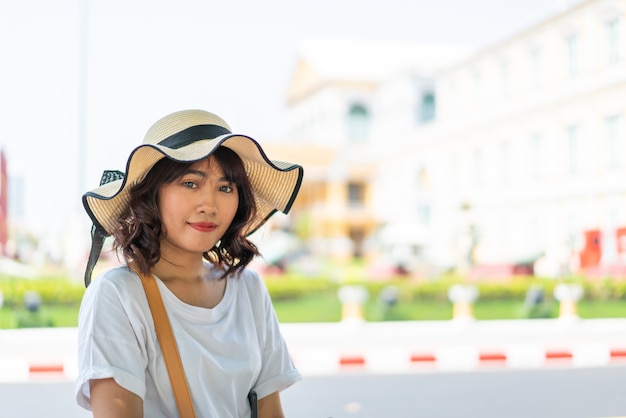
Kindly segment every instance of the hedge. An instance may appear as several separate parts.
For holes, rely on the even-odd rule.
[[[0,291],[2,292],[4,300],[4,306],[15,308],[23,306],[24,296],[29,291],[38,293],[41,298],[43,304],[79,305],[85,290],[84,284],[75,282],[62,277],[45,277],[33,279],[27,279],[10,276],[0,275]]]
[[[45,277],[34,279],[27,279],[0,274],[0,289],[4,298],[4,307],[23,307],[24,294],[29,291],[38,292],[43,304],[79,305],[85,290],[83,284],[63,277]],[[452,285],[464,282],[459,278],[444,277],[433,281],[420,282],[399,278],[384,281],[378,280],[352,280],[348,283],[365,286],[369,293],[370,300],[377,300],[385,288],[392,286],[395,290],[399,301],[448,301],[447,291]],[[292,300],[315,294],[330,293],[336,295],[342,283],[323,277],[303,278],[293,275],[267,275],[264,279],[270,294],[274,300]],[[523,300],[530,286],[539,286],[547,297],[553,296],[554,287],[564,281],[530,277],[515,277],[506,282],[498,283],[484,281],[476,283],[480,300]],[[578,283],[583,286],[585,300],[626,300],[626,281],[605,280],[592,282],[579,278],[572,278],[565,281]]]

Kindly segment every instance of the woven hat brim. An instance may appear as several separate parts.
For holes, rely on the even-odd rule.
[[[153,144],[143,144],[134,149],[129,157],[124,178],[101,186],[83,195],[83,204],[92,221],[110,234],[115,229],[117,219],[129,202],[129,188],[142,180],[147,172],[162,158],[167,158],[181,162],[196,162],[209,156],[221,145],[230,148],[238,154],[242,160],[251,183],[257,207],[257,215],[245,232],[249,235],[259,228],[277,211],[288,213],[296,197],[301,185],[303,176],[303,168],[299,165],[286,162],[270,160],[256,141],[245,135],[228,134],[214,139],[197,141],[189,145],[176,149]]]

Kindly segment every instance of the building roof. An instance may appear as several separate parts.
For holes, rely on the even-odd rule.
[[[345,81],[376,84],[400,73],[410,72],[426,77],[430,76],[438,69],[449,65],[466,57],[471,52],[468,46],[449,44],[365,41],[346,39],[310,39],[302,42],[299,47],[297,63],[287,91],[287,100],[291,102],[329,83]]]
[[[448,65],[462,57],[469,51],[466,46],[442,44],[395,42],[364,41],[345,39],[310,39],[302,42],[300,46],[300,59],[305,61],[322,77],[326,79],[343,79],[367,81],[382,81],[400,71],[410,69],[428,75],[443,65]]]

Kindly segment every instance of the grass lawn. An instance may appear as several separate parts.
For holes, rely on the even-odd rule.
[[[274,301],[274,307],[280,322],[333,322],[341,319],[341,305],[339,301],[336,297],[321,294],[317,294],[306,297],[292,300]]]
[[[626,301],[584,301],[578,304],[578,313],[580,317],[585,318],[626,318]]]
[[[0,329],[24,327],[50,326],[59,327],[73,327],[77,326],[78,307],[74,306],[52,306],[43,308],[37,314],[33,314],[23,309],[15,310],[5,307],[0,310]]]
[[[281,322],[332,322],[341,320],[341,306],[338,300],[330,296],[318,295],[292,301],[276,301],[274,305]],[[452,318],[453,305],[449,302],[444,302],[422,301],[423,302],[400,303],[387,309],[374,302],[366,303],[364,310],[365,318],[369,321],[402,320],[447,320]],[[529,317],[523,302],[499,301],[479,301],[473,307],[474,316],[479,320],[502,319],[525,319]],[[578,311],[581,318],[626,318],[626,301],[583,301],[578,304]],[[556,302],[546,306],[543,311],[531,317],[558,317],[559,311],[559,306]]]
[[[341,318],[341,304],[334,295],[316,294],[298,299],[273,302],[280,322],[286,323],[309,322],[338,322]],[[387,309],[372,301],[367,303],[364,308],[365,316],[368,321],[403,320],[447,320],[452,318],[452,304],[448,302],[423,302],[401,303]],[[23,310],[15,311],[7,307],[0,308],[0,329],[16,328],[20,326],[38,326],[73,327],[77,326],[78,306],[52,306],[43,308],[38,316],[34,316]],[[526,319],[523,302],[499,301],[479,301],[473,307],[474,316],[479,320],[500,319]],[[578,311],[581,318],[626,318],[626,301],[581,301],[578,305]],[[550,317],[558,317],[558,304],[554,303],[546,311]]]

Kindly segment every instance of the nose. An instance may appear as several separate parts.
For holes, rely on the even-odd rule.
[[[197,209],[199,213],[203,213],[207,214],[212,215],[216,214],[217,210],[215,195],[212,191],[207,191],[201,194],[198,203]]]

